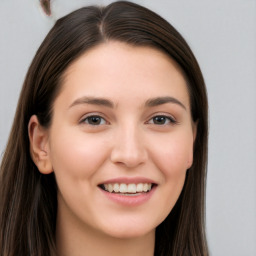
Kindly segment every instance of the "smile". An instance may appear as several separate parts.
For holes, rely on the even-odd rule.
[[[104,184],[100,185],[100,188],[110,193],[126,194],[129,195],[141,193],[145,193],[149,192],[154,184],[150,183],[137,183],[139,184],[132,183],[128,184],[122,183],[110,183],[108,184]]]
[[[113,202],[126,207],[134,207],[139,206],[149,201],[152,196],[155,192],[158,186],[159,185],[152,180],[147,178],[141,177],[127,178],[129,177],[118,177],[120,178],[115,178],[105,181],[98,185],[100,189],[106,197],[108,199]]]

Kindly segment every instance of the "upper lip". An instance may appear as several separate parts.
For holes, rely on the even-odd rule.
[[[118,178],[114,178],[106,180],[99,184],[109,184],[118,183],[131,184],[146,183],[150,183],[155,184],[157,183],[153,180],[148,178],[142,177],[116,177]]]

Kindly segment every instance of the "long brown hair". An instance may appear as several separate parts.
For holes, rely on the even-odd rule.
[[[89,49],[105,41],[112,40],[124,42],[136,46],[148,46],[156,48],[164,52],[179,65],[187,81],[188,91],[190,96],[191,116],[197,124],[197,135],[194,146],[194,162],[192,167],[188,170],[183,190],[175,206],[168,216],[156,229],[155,255],[159,256],[178,255],[192,255],[199,256],[208,254],[205,232],[205,185],[207,158],[208,111],[206,91],[204,81],[198,64],[191,50],[181,35],[165,20],[153,12],[134,3],[119,1],[104,7],[91,6],[82,8],[58,20],[45,39],[38,50],[32,62],[25,79],[18,104],[15,117],[7,146],[2,160],[0,172],[0,255],[5,256],[37,256],[56,255],[55,244],[55,232],[57,205],[57,189],[54,174],[44,175],[40,173],[30,157],[30,147],[27,129],[30,117],[35,114],[38,118],[41,125],[47,128],[51,125],[52,109],[53,103],[60,90],[63,75],[68,66],[82,54]]]

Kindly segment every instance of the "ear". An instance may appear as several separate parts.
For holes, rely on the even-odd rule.
[[[52,172],[53,170],[52,165],[50,160],[49,137],[48,130],[42,127],[40,124],[36,115],[32,115],[30,119],[28,126],[28,131],[30,143],[30,153],[33,160],[33,161],[38,168],[39,171],[43,174],[48,174]]]
[[[194,144],[196,139],[197,133],[197,129],[198,121],[194,122],[192,122],[192,128],[193,142],[191,150],[188,161],[187,165],[187,169],[188,169],[192,166],[193,162],[194,148]]]
[[[197,133],[197,132],[198,120],[192,123],[193,138],[193,145],[196,139]]]

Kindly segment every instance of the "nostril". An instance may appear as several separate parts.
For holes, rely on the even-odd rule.
[[[127,156],[122,155],[124,156],[119,156],[115,158],[112,157],[112,162],[121,166],[122,165],[127,167],[128,168],[134,168],[144,163],[145,163],[145,157],[141,156],[138,157],[130,156],[125,155]]]
[[[135,123],[129,124],[124,122],[123,126],[120,127],[118,131],[114,141],[112,145],[110,158],[112,163],[124,166],[128,168],[134,168],[146,162],[148,158],[147,143],[145,143],[143,131],[137,127]]]
[[[124,147],[120,148],[114,148],[111,154],[111,161],[116,164],[121,165],[123,165],[129,168],[133,168],[142,164],[146,162],[147,158],[147,153],[145,149],[141,147],[141,148],[130,149]]]

